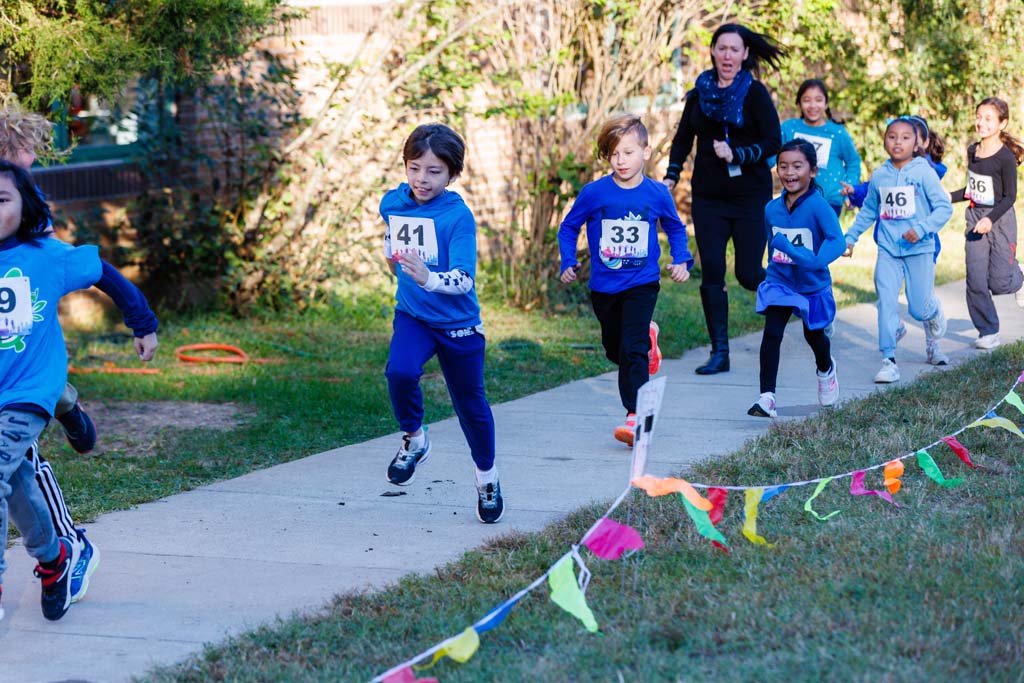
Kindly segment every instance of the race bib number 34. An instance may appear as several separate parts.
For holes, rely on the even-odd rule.
[[[33,317],[33,309],[29,279],[25,277],[0,278],[0,337],[21,336],[27,335],[31,332]]]
[[[434,221],[430,218],[410,217],[391,215],[389,219],[389,225],[387,237],[387,252],[391,257],[410,252],[416,252],[426,265],[438,265],[438,245]]]
[[[913,186],[889,186],[880,188],[880,217],[884,219],[895,220],[909,219],[916,213],[915,190]]]
[[[644,258],[648,257],[648,240],[650,227],[647,221],[639,220],[611,219],[603,219],[600,241],[601,256],[607,259]]]
[[[814,248],[812,232],[806,228],[782,228],[773,226],[772,231],[774,235],[781,234],[785,236],[794,247],[798,247],[805,248],[813,252]],[[772,249],[771,260],[776,263],[785,264],[791,264],[794,262],[788,254],[776,249]]]
[[[969,171],[967,189],[965,193],[965,197],[971,200],[976,204],[980,205],[991,206],[995,204],[994,199],[994,194],[993,177],[979,174]]]

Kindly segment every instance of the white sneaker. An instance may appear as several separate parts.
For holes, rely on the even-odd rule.
[[[747,414],[752,416],[773,418],[777,417],[775,393],[770,392],[765,392],[760,394],[759,400],[748,409]]]
[[[998,333],[986,335],[980,336],[974,343],[975,348],[979,349],[988,350],[993,349],[1000,345],[1000,339]]]
[[[900,374],[897,366],[895,362],[885,357],[882,362],[882,366],[874,378],[874,383],[891,383],[900,381]]]
[[[948,365],[949,361],[948,357],[940,348],[937,340],[926,340],[926,346],[927,362],[932,365],[939,366],[943,366]]]
[[[947,320],[940,302],[937,314],[931,319],[924,322],[924,326],[927,340],[937,340],[945,336],[947,329]]]
[[[906,336],[907,332],[907,328],[905,323],[902,319],[898,320],[898,325],[895,332],[895,342],[898,343]]]
[[[1019,307],[1024,308],[1024,284],[1023,286],[1014,293],[1015,301]],[[1024,264],[1018,263],[1018,267],[1024,274]]]
[[[824,374],[816,371],[818,386],[818,400],[820,405],[825,406],[831,406],[837,402],[839,395],[839,387],[837,379],[836,364],[835,359],[832,357],[830,370]]]

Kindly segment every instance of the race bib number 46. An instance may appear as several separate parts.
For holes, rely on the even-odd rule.
[[[825,168],[828,163],[831,151],[832,139],[825,137],[812,135],[804,133],[795,133],[793,137],[808,141],[813,145],[816,151],[816,162],[819,169]]]
[[[434,221],[430,218],[410,217],[391,215],[389,219],[386,253],[391,257],[410,252],[416,252],[426,265],[438,265],[438,245]]]
[[[800,247],[805,248],[813,252],[814,248],[812,232],[806,228],[782,228],[773,226],[772,231],[774,235],[781,234],[785,236],[794,247]],[[772,249],[771,260],[776,263],[785,264],[792,264],[793,260],[785,253],[776,249]]]
[[[606,259],[625,259],[646,258],[648,254],[648,240],[650,227],[647,221],[639,220],[611,219],[603,219],[600,241],[601,256]]]
[[[31,332],[33,319],[33,309],[29,279],[25,277],[0,278],[0,337],[21,336],[27,335]]]
[[[889,186],[880,188],[880,217],[884,219],[895,220],[909,219],[916,213],[915,190],[913,186]]]
[[[968,170],[968,182],[965,197],[971,200],[976,204],[980,205],[991,206],[995,204],[994,199],[994,193],[993,178],[990,176],[977,174]]]

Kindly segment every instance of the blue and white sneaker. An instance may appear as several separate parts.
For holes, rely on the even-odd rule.
[[[79,559],[72,572],[71,581],[71,603],[77,602],[82,599],[88,590],[90,578],[100,564],[100,550],[86,538],[84,527],[76,529],[80,550]]]
[[[403,436],[403,445],[399,449],[388,467],[386,476],[388,481],[395,485],[404,486],[412,483],[417,466],[426,463],[431,453],[431,444],[427,432],[427,427],[423,427],[423,438],[418,448],[412,450],[411,437],[407,434]]]

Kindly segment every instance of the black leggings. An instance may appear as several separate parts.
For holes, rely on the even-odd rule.
[[[630,413],[636,413],[637,390],[649,380],[650,326],[660,287],[659,282],[641,285],[613,294],[590,291],[593,309],[601,327],[602,344],[607,358],[618,366],[618,387],[623,407]]]
[[[765,310],[765,325],[760,350],[760,393],[775,392],[780,358],[780,350],[786,326],[793,312],[792,307],[770,306]],[[804,321],[803,326],[804,337],[814,354],[817,371],[824,373],[831,369],[830,342],[823,329],[810,330]]]
[[[735,255],[735,275],[740,285],[753,292],[765,278],[763,261],[766,244],[766,235],[764,221],[764,208],[771,195],[767,195],[763,201],[759,198],[745,198],[732,202],[695,197],[691,209],[695,235],[700,258],[702,285],[725,285],[726,249],[729,239],[733,240]]]

